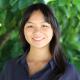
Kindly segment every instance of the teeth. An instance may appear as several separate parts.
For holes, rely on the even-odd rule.
[[[32,38],[35,40],[42,40],[42,38]]]

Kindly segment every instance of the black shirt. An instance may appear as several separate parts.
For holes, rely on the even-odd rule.
[[[31,76],[29,76],[28,65],[26,62],[26,58],[25,55],[26,57],[25,53],[24,55],[17,59],[9,61],[6,63],[0,75],[0,80],[50,80],[49,77],[53,70],[54,71],[56,66],[57,65],[53,59],[51,59],[47,65],[40,71]],[[58,80],[80,80],[80,76],[78,72],[75,68],[74,65],[68,63],[67,66],[66,70],[65,70],[64,74],[61,75]]]

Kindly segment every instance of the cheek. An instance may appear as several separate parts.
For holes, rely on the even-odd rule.
[[[45,30],[45,33],[47,33],[47,35],[51,37],[52,35],[53,37],[53,30],[51,29],[47,29],[49,30]]]
[[[26,40],[28,40],[28,37],[29,33],[25,28],[24,31],[24,35]]]
[[[30,32],[24,31],[24,35],[26,39],[27,38],[30,36]]]
[[[51,40],[53,36],[54,36],[53,31],[48,31],[47,34],[49,40]]]
[[[32,34],[33,30],[32,29],[28,29],[24,28],[24,35],[26,36],[30,36]]]
[[[30,43],[31,41],[31,39],[33,35],[33,31],[31,30],[24,30],[24,35],[27,42]]]
[[[29,43],[30,41],[30,36],[31,36],[29,32],[25,31],[24,32],[24,36],[27,42]]]
[[[51,32],[49,32],[48,37],[50,39],[52,39],[53,35],[53,33]]]

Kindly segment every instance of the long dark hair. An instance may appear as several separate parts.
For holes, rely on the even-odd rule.
[[[54,71],[52,72],[49,80],[53,80],[54,78],[52,77],[54,77],[62,73],[64,73],[66,66],[66,62],[65,64],[66,60],[65,58],[62,50],[59,42],[60,34],[59,29],[59,25],[51,9],[49,8],[51,7],[47,7],[49,6],[42,3],[36,3],[38,4],[33,4],[27,8],[22,19],[21,27],[20,32],[21,40],[22,38],[24,53],[27,49],[28,52],[30,50],[30,46],[28,42],[26,40],[24,36],[24,28],[25,24],[28,20],[33,12],[33,11],[40,10],[43,14],[46,21],[50,23],[52,28],[54,31],[53,33],[54,35],[50,43],[49,47],[51,54],[52,55],[54,60],[57,65],[57,68],[55,70],[55,76],[53,74]]]

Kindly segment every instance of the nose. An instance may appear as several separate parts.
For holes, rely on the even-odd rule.
[[[35,28],[34,33],[36,35],[41,35],[42,33],[42,31],[40,27],[36,27],[38,28]]]
[[[41,28],[37,27],[36,29],[35,27],[34,33],[40,33],[41,32]]]

